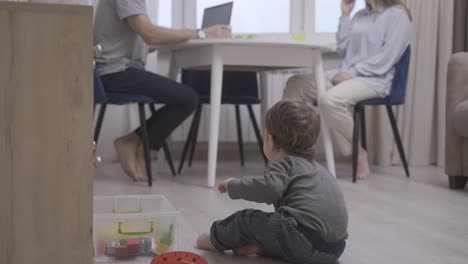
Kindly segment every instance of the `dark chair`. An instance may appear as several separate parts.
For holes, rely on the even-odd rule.
[[[240,105],[246,105],[248,110],[251,122],[253,126],[260,152],[265,162],[268,162],[263,152],[263,141],[258,124],[253,111],[252,105],[261,103],[258,86],[257,76],[257,72],[242,71],[225,71],[223,74],[222,97],[221,104],[230,104],[235,105],[237,129],[238,143],[240,154],[240,161],[242,166],[244,166],[244,154],[242,132],[240,117]],[[182,83],[192,87],[196,90],[200,97],[199,104],[193,118],[184,148],[178,170],[179,175],[186,159],[187,153],[190,147],[189,167],[191,165],[195,149],[197,139],[203,104],[210,104],[211,71],[201,70],[182,70]]]
[[[395,66],[395,73],[391,88],[390,94],[383,98],[375,98],[362,101],[355,105],[354,112],[354,123],[352,163],[353,182],[356,182],[357,178],[357,162],[358,154],[359,134],[361,131],[361,143],[363,148],[367,149],[365,117],[365,106],[385,105],[387,110],[394,136],[396,142],[400,157],[403,163],[404,169],[407,177],[410,177],[407,161],[402,144],[399,132],[398,131],[395,117],[392,108],[395,105],[402,105],[404,102],[407,88],[407,84],[410,61],[411,53],[410,47],[408,47],[397,64]]]
[[[159,103],[148,97],[128,94],[110,93],[105,92],[101,79],[96,70],[94,70],[94,105],[99,104],[101,105],[94,133],[94,141],[97,145],[107,105],[117,105],[138,104],[142,137],[144,148],[145,162],[148,178],[148,185],[152,187],[152,175],[149,142],[146,125],[146,118],[144,109],[144,105],[148,105],[153,115],[156,111],[154,104]],[[173,176],[175,176],[175,169],[169,149],[166,142],[163,146],[164,152]]]

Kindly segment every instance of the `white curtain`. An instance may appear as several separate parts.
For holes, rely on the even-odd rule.
[[[413,30],[412,49],[412,54],[406,100],[405,104],[395,109],[399,129],[409,163],[413,166],[435,164],[443,167],[444,161],[445,145],[445,100],[447,64],[452,51],[453,19],[454,4],[453,0],[404,0],[412,13]],[[394,141],[386,110],[382,107],[376,107],[367,111],[369,149],[371,160],[374,164],[387,166],[401,163]]]

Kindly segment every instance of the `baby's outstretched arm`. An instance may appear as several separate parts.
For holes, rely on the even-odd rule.
[[[281,198],[289,183],[289,174],[288,170],[289,166],[287,160],[277,160],[279,161],[270,162],[266,168],[264,176],[260,177],[248,177],[240,179],[230,178],[219,183],[218,187],[218,191],[222,193],[228,193],[231,199],[243,199],[249,201],[260,203],[273,204]]]
[[[231,180],[233,180],[233,178],[228,178],[230,179],[225,180],[220,183],[219,183],[218,187],[218,191],[221,193],[226,193],[228,189],[228,185]]]

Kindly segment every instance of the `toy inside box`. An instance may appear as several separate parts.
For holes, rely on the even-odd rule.
[[[126,259],[140,257],[152,257],[170,251],[177,250],[177,224],[180,213],[172,206],[164,196],[158,195],[153,195],[149,196],[103,196],[94,198],[94,222],[93,220],[95,261],[104,261]]]

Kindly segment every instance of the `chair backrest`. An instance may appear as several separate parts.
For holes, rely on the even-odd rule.
[[[403,104],[404,103],[407,87],[407,83],[409,72],[410,59],[411,55],[411,49],[409,45],[403,54],[399,61],[395,66],[395,72],[394,77],[392,83],[390,94],[385,98],[388,99],[388,104],[393,105]]]
[[[103,103],[107,101],[107,99],[103,83],[99,74],[95,68],[94,70],[94,103]]]
[[[223,73],[222,98],[237,97],[246,97],[259,98],[259,93],[257,76],[257,72],[245,71],[226,71]],[[204,70],[182,70],[182,83],[183,83],[195,89],[200,96],[210,96],[211,78],[211,72]]]

